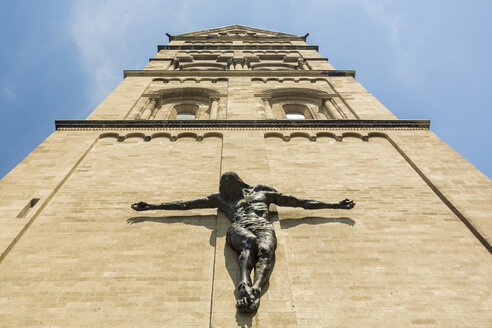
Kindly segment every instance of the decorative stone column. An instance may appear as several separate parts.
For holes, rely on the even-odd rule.
[[[324,99],[324,106],[326,109],[326,110],[333,119],[338,119],[336,120],[343,119],[343,118],[336,108],[335,107],[331,102],[331,99],[327,98],[328,99]]]
[[[308,67],[306,62],[302,60],[302,61],[299,62],[299,65],[302,70],[309,70],[309,67]]]
[[[264,112],[265,110],[266,119],[274,119],[272,108],[271,106],[270,99],[266,98],[263,98]]]
[[[357,119],[352,112],[346,105],[342,100],[342,99],[338,97],[334,97],[336,98],[333,98],[334,105],[338,107],[343,116],[347,119]]]
[[[174,70],[174,64],[172,60],[171,60],[166,68],[166,70]]]
[[[157,105],[158,99],[156,98],[151,98],[144,111],[140,117],[140,119],[149,119],[154,111]]]
[[[145,107],[147,103],[147,99],[143,98],[140,98],[137,102],[136,107],[135,105],[136,110],[135,108],[130,115],[131,118],[130,119],[134,120],[138,120],[142,114],[145,109]]]
[[[210,120],[214,120],[217,119],[218,113],[218,108],[219,98],[212,98],[212,100],[210,108]]]
[[[243,63],[242,65],[243,60],[234,60],[234,61],[235,70],[243,70]]]
[[[171,65],[170,68],[170,70],[178,70],[179,68],[179,61],[175,60],[174,60]]]

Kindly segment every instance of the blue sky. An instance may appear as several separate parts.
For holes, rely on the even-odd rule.
[[[123,69],[141,69],[156,52],[156,44],[167,44],[165,33],[177,34],[233,24],[239,24],[301,35],[310,32],[308,43],[320,45],[320,51],[338,69],[356,69],[357,79],[400,119],[430,119],[432,130],[486,175],[492,178],[492,135],[490,126],[492,119],[490,100],[492,93],[492,22],[492,1],[385,1],[381,0],[267,1],[128,1],[124,0],[22,1],[3,0],[0,9],[0,112],[2,119],[0,134],[0,178],[7,173],[54,131],[54,119],[83,119],[121,82]]]

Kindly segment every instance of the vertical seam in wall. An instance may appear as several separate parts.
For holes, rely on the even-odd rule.
[[[215,281],[216,257],[217,253],[217,239],[219,215],[218,211],[217,209],[216,222],[216,227],[214,232],[214,240],[215,238],[214,247],[214,256],[213,258],[212,277],[211,292],[210,305],[209,328],[213,327],[212,326],[213,303],[213,300]],[[219,164],[219,180],[220,182],[220,177],[222,174],[222,162],[223,158],[224,138],[224,134],[222,134],[221,149],[220,159]]]
[[[89,147],[79,159],[69,172],[65,176],[59,184],[58,184],[53,191],[27,223],[17,235],[14,239],[0,256],[0,264],[8,254],[12,248],[13,248],[23,235],[37,218],[44,209],[49,203],[57,192],[64,184],[77,168],[79,165],[87,155],[97,142],[99,139],[99,135],[96,139]]]
[[[290,268],[288,261],[287,254],[286,252],[284,258],[285,256],[286,265],[288,276],[287,278],[289,283],[289,287],[288,289],[290,292],[290,299],[294,308],[294,310],[293,310],[296,320],[296,324],[298,324],[297,310],[296,312],[295,309],[295,305],[294,294],[292,293],[292,289],[290,286],[292,286],[292,282]],[[269,150],[265,136],[265,132],[263,130],[263,138],[265,149],[266,157],[268,165],[270,175],[270,179],[273,184],[272,168],[271,163],[269,156]],[[277,209],[276,215],[280,227],[280,217]],[[282,249],[283,247],[285,251],[285,249],[282,244]]]
[[[265,136],[265,132],[263,131],[262,130],[263,134],[263,138],[265,149],[266,158],[268,165],[269,173],[270,177],[270,181],[273,183],[272,169],[269,156],[268,147]]]
[[[452,203],[430,180],[404,152],[398,146],[389,136],[385,135],[385,137],[393,146],[407,162],[414,170],[426,183],[431,189],[451,211],[458,217],[487,250],[492,254],[492,246],[487,240],[473,225]]]

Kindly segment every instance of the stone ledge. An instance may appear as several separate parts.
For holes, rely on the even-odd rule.
[[[370,129],[421,129],[428,130],[430,126],[430,120],[55,120],[56,130],[71,129],[133,129],[166,128],[207,129],[207,128],[224,129],[232,128],[236,129],[289,128],[293,129],[300,128],[319,128]]]
[[[301,45],[217,45],[209,44],[207,45],[158,45],[158,51],[163,50],[314,50],[318,51],[318,46],[308,45],[305,46]]]
[[[172,61],[175,59],[171,57],[153,57],[148,59],[149,62],[156,61]],[[328,61],[328,58],[322,57],[318,57],[316,58],[301,58],[304,59],[306,61]]]
[[[254,77],[271,76],[293,76],[297,77],[312,76],[316,76],[320,77],[331,76],[337,77],[342,76],[349,76],[355,78],[355,70],[304,70],[282,71],[254,70],[223,70],[211,71],[189,70],[184,71],[176,70],[155,70],[150,69],[146,70],[124,70],[124,78],[131,77],[151,77],[174,76],[190,76],[194,77],[203,76],[223,77],[232,76],[250,76]]]
[[[293,41],[291,40],[305,41],[309,33],[303,36],[292,35],[286,36],[260,36],[262,35],[254,36],[236,36],[226,35],[216,36],[212,37],[203,35],[204,36],[197,36],[171,35],[167,34],[169,41],[175,40],[186,41],[202,41],[206,42],[207,41],[226,40],[231,41],[238,40],[257,41],[261,42],[262,41]]]

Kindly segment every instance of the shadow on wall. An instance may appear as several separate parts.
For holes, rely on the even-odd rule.
[[[211,232],[209,242],[210,246],[215,247],[216,245],[216,222],[217,216],[205,215],[195,215],[193,216],[177,216],[155,217],[142,216],[140,217],[134,217],[127,219],[127,223],[131,225],[144,222],[152,222],[168,224],[180,223],[185,224],[199,226],[204,227],[212,231]]]
[[[216,238],[225,237],[225,233],[224,229],[216,230],[219,225],[217,223],[218,217],[209,215],[205,216],[196,215],[192,216],[178,216],[156,217],[150,217],[146,216],[134,217],[127,219],[127,223],[131,225],[144,222],[151,222],[168,224],[179,223],[205,227],[211,231],[209,242],[210,246],[216,247]],[[277,212],[271,212],[271,222],[279,221],[281,229],[287,229],[295,227],[302,224],[315,225],[331,223],[340,223],[354,226],[357,222],[347,217],[330,218],[322,217],[291,218],[279,220]],[[223,251],[225,259],[225,265],[229,275],[235,286],[239,284],[239,276],[238,253],[226,244]],[[237,324],[242,327],[252,327],[254,318],[257,313],[244,313],[237,311],[235,316]],[[269,288],[269,282],[267,282],[261,292],[261,296],[267,292]],[[238,300],[238,293],[236,288],[234,288],[234,295]],[[275,255],[272,263],[275,267]]]
[[[334,218],[314,217],[305,217],[303,218],[292,218],[284,219],[280,220],[280,225],[281,229],[286,229],[295,227],[302,224],[315,225],[331,223],[341,223],[353,226],[357,223],[355,221],[347,217]]]

